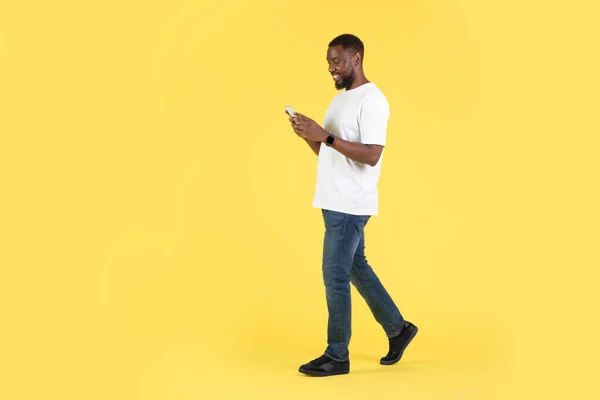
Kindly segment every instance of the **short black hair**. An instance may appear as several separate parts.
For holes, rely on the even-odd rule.
[[[334,47],[340,45],[346,50],[350,49],[356,53],[357,51],[361,56],[361,62],[364,57],[364,45],[362,41],[355,35],[346,33],[347,34],[342,34],[336,37],[329,43],[329,47]]]

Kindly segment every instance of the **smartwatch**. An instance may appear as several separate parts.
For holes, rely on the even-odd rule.
[[[335,140],[335,136],[333,134],[329,134],[329,136],[327,137],[325,142],[326,146],[330,147],[334,142]]]

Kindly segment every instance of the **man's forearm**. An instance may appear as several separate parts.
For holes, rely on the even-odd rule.
[[[357,162],[373,166],[377,165],[380,155],[375,151],[371,145],[360,143],[347,141],[336,136],[334,143],[331,147],[347,157]]]
[[[306,138],[303,140],[305,140],[313,151],[317,156],[319,155],[320,145],[321,147],[321,142],[317,142]]]

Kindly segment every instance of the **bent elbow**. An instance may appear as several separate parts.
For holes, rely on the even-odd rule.
[[[375,157],[377,158],[371,158],[370,162],[368,164],[369,166],[374,167],[378,164],[380,157]]]

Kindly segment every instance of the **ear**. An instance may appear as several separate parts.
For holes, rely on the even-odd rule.
[[[359,66],[361,63],[361,57],[359,52],[355,52],[353,60],[354,60],[354,64],[355,66]]]

